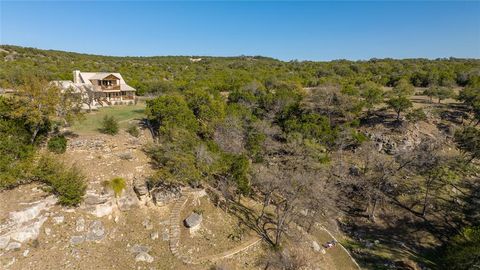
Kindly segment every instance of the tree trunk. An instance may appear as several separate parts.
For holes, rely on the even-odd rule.
[[[400,111],[397,111],[397,121],[400,121]]]
[[[40,125],[38,123],[35,128],[31,138],[30,143],[33,144],[40,129]]]
[[[376,222],[376,218],[375,214],[378,202],[378,200],[376,197],[373,202],[373,205],[372,210],[370,214],[370,220],[374,222],[374,223]]]

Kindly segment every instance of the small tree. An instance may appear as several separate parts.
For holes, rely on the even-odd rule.
[[[375,83],[373,82],[366,82],[360,86],[361,93],[361,97],[363,98],[365,105],[367,109],[367,114],[370,115],[371,111],[371,110],[375,105],[380,103],[384,101],[383,100],[384,93],[381,87]]]
[[[438,87],[436,93],[435,92],[435,96],[438,100],[438,103],[442,103],[440,102],[445,99],[454,97],[456,95],[451,87]]]
[[[50,191],[58,196],[60,204],[71,206],[78,205],[82,200],[86,190],[85,176],[83,174],[77,167],[68,167],[50,155],[43,155],[33,171],[33,179],[40,181],[48,185]]]
[[[102,126],[100,129],[101,132],[107,134],[111,135],[115,135],[117,134],[119,130],[118,121],[112,116],[105,115],[103,119],[101,124]]]
[[[476,124],[477,126],[480,122],[480,85],[473,84],[466,87],[461,91],[460,90],[459,98],[464,104],[468,106],[470,110],[474,115],[474,117],[471,122],[472,124],[476,119]]]
[[[395,86],[392,91],[397,97],[400,96],[410,96],[414,94],[415,92],[415,90],[413,86],[409,81],[405,79],[400,79]]]
[[[398,120],[396,121],[400,121],[400,116],[401,112],[405,112],[405,111],[413,106],[412,102],[406,97],[404,96],[397,96],[399,97],[394,97],[389,99],[387,102],[388,106],[395,111],[397,115],[396,119]]]

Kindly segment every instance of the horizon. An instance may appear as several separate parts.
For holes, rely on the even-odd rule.
[[[437,59],[441,58],[480,59],[480,2],[294,2],[115,2],[111,1],[89,2],[45,2],[1,1],[0,44],[96,55],[123,57],[190,56],[224,57],[259,56],[272,58],[283,61],[333,61],[337,60],[366,61],[373,59]],[[88,12],[78,13],[80,9]]]
[[[128,55],[117,55],[97,54],[85,52],[68,51],[64,50],[43,48],[32,47],[28,47],[14,44],[0,44],[0,47],[3,46],[19,47],[27,49],[32,49],[44,51],[48,51],[66,53],[70,53],[93,56],[106,57],[133,58],[143,58],[166,57],[185,57],[183,58],[191,57],[189,58],[198,57],[223,58],[232,58],[251,57],[253,58],[258,57],[272,59],[277,61],[286,62],[291,62],[295,61],[302,62],[332,62],[339,61],[362,62],[366,62],[374,60],[393,60],[397,61],[408,60],[427,60],[431,61],[440,60],[447,60],[451,59],[458,60],[480,60],[480,57],[469,57],[471,58],[449,56],[445,57],[429,58],[424,57],[410,58],[394,58],[390,57],[380,58],[373,57],[368,59],[340,59],[320,60],[311,60],[307,59],[303,60],[293,59],[289,59],[285,60],[276,58],[266,55],[227,55],[223,56],[201,55],[144,55],[140,56]]]

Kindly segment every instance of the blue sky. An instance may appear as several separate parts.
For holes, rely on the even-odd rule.
[[[60,1],[40,2],[6,1],[0,0],[0,43],[42,48],[108,55],[131,56],[170,55],[210,55],[214,56],[263,55],[285,60],[297,59],[302,60],[362,59],[391,57],[396,58],[406,58],[423,57],[427,58],[456,57],[480,58],[480,1],[426,2],[359,2],[275,2],[271,1],[263,2],[244,1],[240,2],[207,2],[199,1],[189,2],[129,1],[117,2],[111,1],[89,2]]]

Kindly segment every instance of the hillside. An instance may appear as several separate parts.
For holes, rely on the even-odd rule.
[[[0,85],[15,91],[0,96],[0,205],[0,266],[7,269],[28,269],[34,265],[39,269],[111,269],[471,269],[479,264],[480,222],[480,60],[470,59],[373,59],[368,61],[286,62],[264,57],[164,57],[112,57],[43,50],[3,45],[0,57]],[[81,111],[78,95],[60,90],[48,81],[56,79],[70,79],[73,69],[118,72],[142,95],[134,104],[105,106],[93,111]]]

